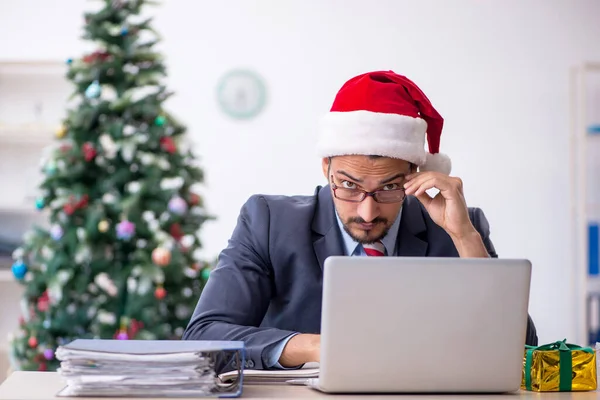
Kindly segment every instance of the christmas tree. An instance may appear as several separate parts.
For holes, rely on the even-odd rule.
[[[25,291],[21,304],[22,314],[19,328],[10,339],[13,370],[54,370],[59,366],[53,354],[57,347],[77,338],[163,339],[179,339],[193,312],[196,302],[210,271],[209,263],[201,261],[199,250],[201,246],[197,233],[203,223],[211,217],[205,212],[197,186],[203,181],[203,174],[193,154],[183,141],[186,128],[165,110],[164,103],[171,94],[162,82],[167,73],[160,53],[152,50],[160,39],[151,26],[152,19],[142,17],[142,9],[152,2],[145,0],[101,0],[100,11],[86,13],[83,39],[93,45],[93,51],[80,58],[66,60],[66,78],[73,83],[74,89],[54,144],[47,152],[41,165],[43,176],[35,206],[48,217],[46,228],[34,227],[24,236],[22,245],[14,253],[13,275],[24,285]]]

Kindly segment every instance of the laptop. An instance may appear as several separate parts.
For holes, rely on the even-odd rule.
[[[336,256],[327,258],[324,265],[320,369],[318,378],[309,380],[308,386],[324,392],[337,393],[503,393],[517,391],[521,384],[531,276],[531,264],[528,260],[510,259],[381,257],[352,257]]]

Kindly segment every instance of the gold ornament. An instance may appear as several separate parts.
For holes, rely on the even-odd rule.
[[[103,233],[107,232],[109,228],[109,223],[107,222],[109,221],[103,220],[99,222],[98,226],[98,230]]]
[[[62,125],[57,129],[56,133],[56,137],[60,139],[64,137],[68,131],[66,126],[64,125]]]
[[[152,253],[152,259],[155,264],[161,266],[165,266],[169,264],[171,260],[171,253],[169,249],[159,247],[159,248],[154,249]]]

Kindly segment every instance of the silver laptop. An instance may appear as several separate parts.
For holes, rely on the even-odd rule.
[[[319,378],[310,381],[309,386],[324,392],[366,393],[499,393],[516,391],[520,387],[527,325],[531,270],[531,263],[526,260],[491,259],[377,257],[330,257],[325,261],[324,274],[321,334],[321,353]]]

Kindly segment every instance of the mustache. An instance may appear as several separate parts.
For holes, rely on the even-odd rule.
[[[353,218],[349,218],[347,222],[348,224],[353,223],[367,223],[365,220],[360,217],[351,217]],[[385,218],[380,217],[376,217],[376,218],[369,222],[368,223],[377,224],[384,223],[382,224],[387,224],[388,220]]]

